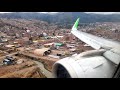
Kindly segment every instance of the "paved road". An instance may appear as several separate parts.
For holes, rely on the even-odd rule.
[[[38,66],[41,70],[44,75],[48,78],[53,78],[52,73],[45,69],[43,64],[42,63],[38,61],[34,61]]]

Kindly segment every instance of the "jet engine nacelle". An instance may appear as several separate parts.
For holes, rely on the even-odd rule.
[[[112,77],[114,73],[116,68],[116,64],[113,63],[105,58],[103,54],[107,51],[103,49],[99,49],[101,50],[93,50],[85,52],[82,53],[74,56],[74,55],[70,57],[65,58],[58,61],[53,65],[53,71],[52,69],[53,75],[56,78],[110,78]]]

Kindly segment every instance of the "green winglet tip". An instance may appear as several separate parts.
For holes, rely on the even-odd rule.
[[[77,30],[80,18],[78,18],[75,23],[74,25],[74,29],[75,27]]]

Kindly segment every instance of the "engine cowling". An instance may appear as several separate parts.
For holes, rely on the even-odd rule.
[[[105,50],[92,50],[90,51],[84,52],[80,54],[74,56],[68,57],[65,58],[58,61],[54,64],[52,69],[53,75],[56,78],[111,78],[113,75],[116,68],[116,65],[110,61],[106,59],[103,55],[103,52],[104,54]]]

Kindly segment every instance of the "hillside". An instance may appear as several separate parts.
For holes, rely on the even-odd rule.
[[[1,18],[0,21],[0,32],[7,34],[9,36],[16,36],[14,35],[21,36],[22,37],[26,32],[27,34],[27,30],[29,30],[32,35],[35,36],[41,33],[43,32],[41,31],[50,30],[56,30],[58,28],[57,25],[48,24],[47,22],[38,20],[33,20],[19,19],[11,19]]]
[[[26,13],[24,12],[25,13],[21,12],[13,12],[15,13],[10,13],[0,14],[0,18],[6,18],[11,19],[9,18],[15,19],[19,19],[17,18],[24,19],[35,19],[39,20],[46,21],[49,23],[60,24],[60,25],[73,24],[73,23],[79,16],[81,19],[81,23],[87,23],[102,22],[120,22],[120,14],[113,14],[107,15],[93,14],[89,14],[82,12],[62,12],[54,14],[41,13],[33,12]]]

